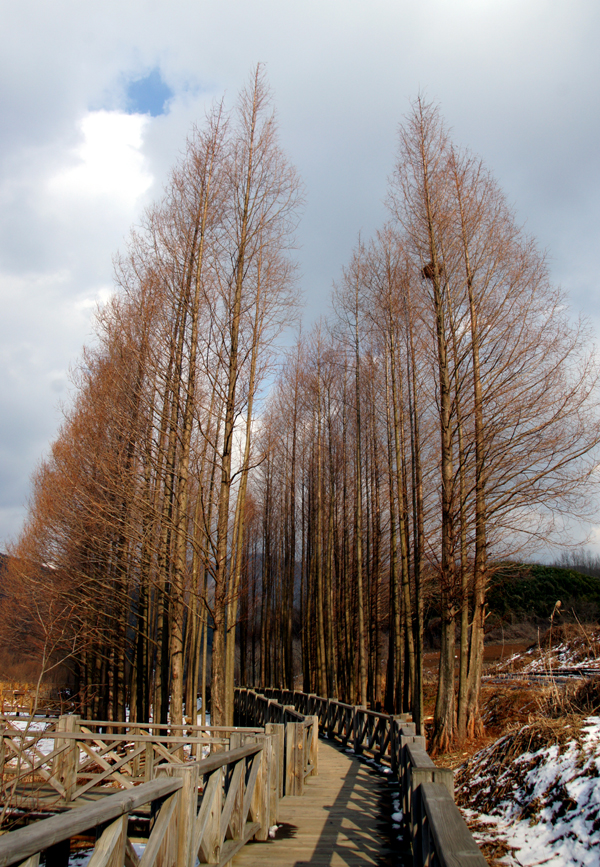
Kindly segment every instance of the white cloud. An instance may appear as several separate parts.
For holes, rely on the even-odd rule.
[[[133,209],[139,199],[151,186],[153,179],[142,151],[144,131],[150,119],[144,115],[129,115],[121,112],[101,110],[87,113],[79,123],[82,140],[73,153],[75,163],[48,179],[47,192],[53,203],[68,208],[70,203],[79,200],[84,202],[87,208],[97,205],[99,199],[106,199],[114,207]]]
[[[201,123],[206,102],[225,93],[230,105],[256,62],[264,61],[275,92],[283,145],[306,182],[307,208],[299,235],[303,285],[312,316],[323,311],[333,278],[337,278],[361,229],[366,236],[386,218],[382,202],[393,163],[396,127],[419,88],[438,101],[456,139],[484,157],[542,247],[550,247],[554,272],[592,313],[599,307],[597,265],[600,110],[600,7],[592,0],[550,5],[546,0],[421,0],[308,0],[296,5],[275,0],[173,0],[170,4],[133,0],[112,0],[93,6],[72,0],[24,0],[5,5],[0,47],[0,110],[3,121],[0,157],[0,357],[7,372],[0,381],[0,544],[6,531],[2,515],[16,515],[27,492],[26,479],[61,418],[54,405],[66,371],[90,335],[93,307],[111,293],[112,257],[150,199],[158,194],[193,122]],[[153,118],[125,114],[127,83],[157,67],[174,94],[167,115]]]

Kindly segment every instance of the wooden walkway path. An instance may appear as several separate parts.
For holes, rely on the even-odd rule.
[[[395,837],[399,832],[392,828],[393,797],[397,797],[398,786],[390,783],[385,775],[379,774],[366,763],[343,751],[341,747],[331,741],[319,739],[318,775],[306,778],[304,796],[285,796],[279,803],[279,829],[275,838],[267,843],[249,843],[233,860],[233,867],[323,867],[377,865],[402,865],[402,847]]]

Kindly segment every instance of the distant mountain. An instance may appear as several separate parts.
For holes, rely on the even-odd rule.
[[[596,621],[600,612],[600,579],[569,568],[539,564],[525,564],[507,563],[499,565],[491,579],[487,597],[489,609],[503,621],[529,619],[547,622],[557,601],[561,602],[561,619],[568,621],[578,618],[584,622]]]

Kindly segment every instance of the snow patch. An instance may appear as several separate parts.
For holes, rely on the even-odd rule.
[[[557,742],[539,746],[543,723],[525,727],[518,732],[506,736],[471,759],[457,774],[459,803],[479,845],[499,843],[506,852],[500,862],[516,867],[532,867],[541,863],[548,867],[598,867],[600,847],[600,717],[590,715],[580,726],[556,724],[552,730]],[[517,757],[511,753],[511,744],[518,737],[523,743],[530,735],[532,747]]]

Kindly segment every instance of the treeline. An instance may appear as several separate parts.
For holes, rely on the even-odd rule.
[[[212,628],[212,711],[215,724],[231,720],[234,646],[243,553],[247,482],[252,463],[253,403],[271,369],[273,340],[293,313],[293,268],[287,254],[293,238],[300,195],[297,177],[278,146],[276,122],[262,72],[259,67],[231,113],[219,104],[189,139],[185,155],[172,174],[162,200],[148,212],[116,266],[117,295],[99,314],[96,346],[86,350],[75,374],[75,398],[56,442],[35,475],[28,522],[13,552],[17,564],[8,622],[25,625],[52,659],[69,659],[75,671],[84,712],[96,718],[123,719],[128,705],[133,719],[181,722],[184,707],[194,712],[199,671],[206,671],[207,629]]]
[[[552,618],[557,624],[578,622],[585,624],[597,622],[600,614],[600,576],[591,572],[593,562],[598,559],[585,552],[572,553],[561,559],[564,563],[574,558],[575,565],[548,565],[542,564],[502,563],[496,566],[488,593],[489,618],[491,627],[526,623],[546,629]],[[590,571],[586,571],[581,567],[587,563]]]
[[[237,657],[240,681],[292,688],[301,670],[303,688],[356,703],[383,704],[391,711],[411,710],[420,729],[423,724],[423,614],[433,598],[441,615],[441,660],[435,719],[435,747],[480,731],[479,694],[490,563],[552,533],[561,514],[586,511],[599,436],[596,362],[580,325],[574,325],[535,245],[516,224],[500,190],[480,160],[452,145],[437,109],[418,99],[400,131],[398,155],[388,194],[390,220],[372,240],[360,240],[334,291],[334,315],[297,341],[286,357],[267,401],[258,403],[262,383],[271,375],[276,334],[290,319],[293,270],[288,255],[299,196],[297,179],[278,148],[266,87],[259,70],[231,116],[220,106],[193,136],[162,201],[149,215],[117,267],[118,294],[100,314],[97,346],[86,351],[77,373],[75,400],[52,452],[35,475],[29,520],[17,545],[5,617],[35,638],[51,659],[68,658],[76,671],[85,712],[97,717],[146,719],[195,713],[197,685],[206,686],[208,630],[213,636],[211,678],[213,723],[230,722]]]
[[[555,533],[565,513],[583,515],[589,508],[598,439],[598,368],[580,324],[571,324],[562,294],[550,282],[544,258],[517,225],[499,188],[480,160],[452,145],[437,109],[419,100],[400,131],[398,157],[388,193],[389,222],[370,242],[360,241],[335,290],[333,320],[299,341],[277,385],[262,423],[264,461],[254,491],[262,509],[262,585],[267,598],[252,624],[280,623],[273,654],[261,661],[261,682],[284,682],[286,657],[275,649],[290,646],[289,616],[269,619],[292,594],[289,551],[299,547],[303,688],[370,704],[380,701],[391,711],[410,710],[421,727],[424,610],[433,603],[441,616],[441,655],[435,717],[435,746],[445,748],[453,738],[477,734],[482,727],[479,705],[487,590],[495,562]]]

